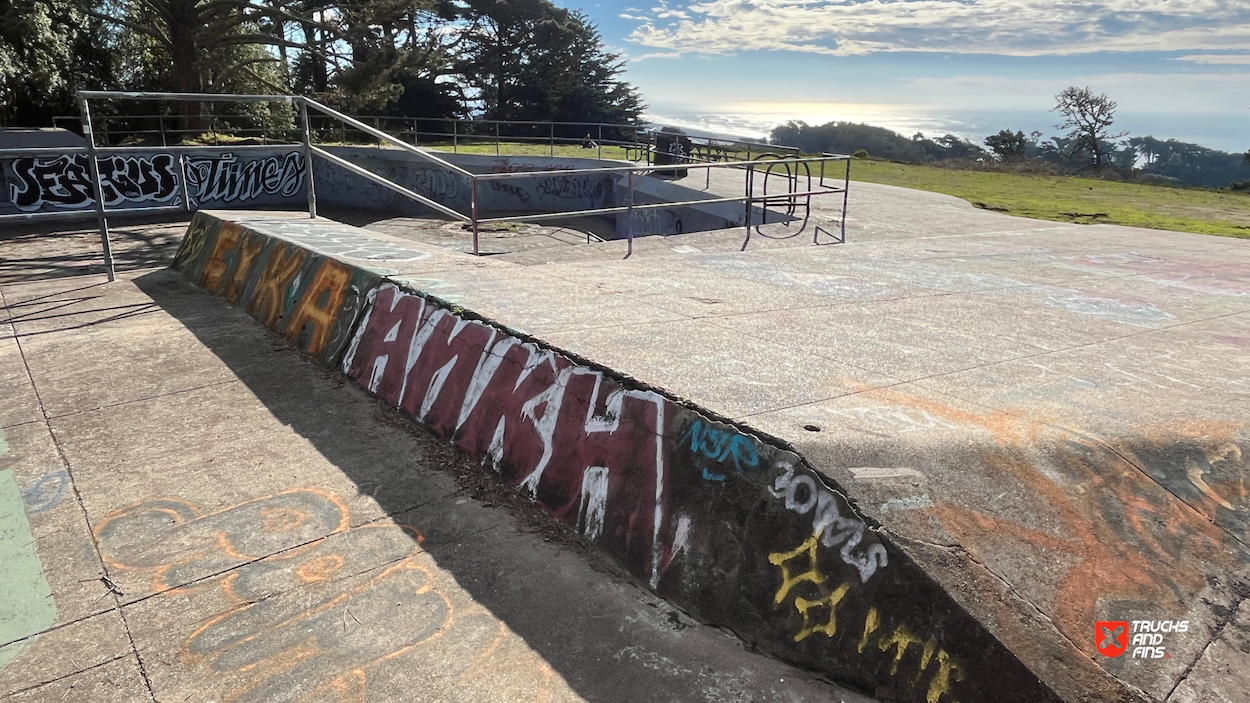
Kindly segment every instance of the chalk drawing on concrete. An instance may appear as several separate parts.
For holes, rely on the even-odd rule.
[[[409,246],[377,237],[373,237],[353,228],[336,227],[331,223],[274,218],[270,219],[249,219],[244,223],[262,228],[266,232],[308,247],[325,254],[344,258],[369,261],[407,262],[429,258],[429,253]]]
[[[24,507],[24,501],[11,470],[2,470],[0,474],[0,575],[0,593],[5,594],[0,600],[0,670],[12,663],[33,640],[35,636],[56,623],[57,612],[52,593],[44,574]],[[0,440],[0,449],[4,448],[3,440]]]
[[[64,468],[43,475],[32,484],[22,491],[23,499],[25,503],[27,512],[32,515],[44,512],[58,504],[65,495],[70,483],[68,473]]]
[[[374,691],[372,684],[389,666],[410,670],[422,660],[440,661],[441,679],[454,682],[443,699],[490,700],[488,671],[504,665],[519,684],[508,691],[532,690],[536,701],[551,695],[551,668],[518,637],[442,575],[434,561],[421,547],[424,537],[419,529],[406,525],[377,522],[350,529],[349,508],[338,495],[306,487],[262,497],[212,513],[182,499],[159,499],[128,506],[105,517],[95,532],[110,568],[149,577],[152,590],[224,599],[228,605],[217,616],[189,625],[177,654],[182,663],[206,669],[225,687],[220,699],[234,703],[328,700],[361,702],[388,700],[387,690]]]

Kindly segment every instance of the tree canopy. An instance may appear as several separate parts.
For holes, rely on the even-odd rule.
[[[73,92],[80,89],[308,94],[356,112],[421,117],[482,117],[495,119],[636,122],[644,108],[637,90],[622,79],[623,61],[605,49],[595,25],[579,12],[560,8],[548,0],[0,0],[0,125],[44,126],[54,114],[74,114]]]

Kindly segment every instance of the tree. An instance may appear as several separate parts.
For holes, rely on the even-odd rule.
[[[76,114],[74,92],[78,89],[106,89],[114,87],[114,62],[110,53],[111,43],[101,23],[87,16],[68,0],[49,0],[41,3],[30,0],[0,0],[0,125],[49,126],[53,116]]]
[[[992,151],[999,160],[1004,162],[1019,161],[1024,159],[1029,142],[1022,131],[1012,132],[1007,128],[998,133],[987,137],[984,141],[985,145]]]
[[[1063,119],[1056,127],[1070,130],[1067,136],[1071,143],[1070,157],[1077,158],[1084,155],[1092,161],[1089,165],[1099,171],[1108,161],[1109,152],[1105,143],[1127,136],[1128,132],[1111,133],[1109,128],[1113,124],[1114,113],[1118,106],[1105,94],[1095,95],[1088,87],[1082,88],[1071,86],[1056,95],[1056,107],[1051,110],[1059,112]]]
[[[463,15],[466,26],[458,53],[460,75],[473,94],[469,98],[486,118],[501,120],[532,120],[636,122],[644,106],[635,88],[619,78],[624,66],[618,55],[605,52],[598,30],[582,13],[557,7],[548,0],[468,0]]]
[[[144,55],[152,58],[147,73],[158,78],[146,88],[189,93],[240,92],[289,92],[283,55],[279,50],[293,49],[321,55],[332,39],[340,37],[339,29],[324,21],[326,14],[299,14],[314,8],[311,3],[283,4],[281,0],[133,0],[119,3],[99,3],[92,0],[83,0],[85,14],[133,37],[136,42],[145,46]],[[182,113],[191,127],[202,126],[199,102],[189,101],[182,104]],[[314,37],[314,43],[303,43],[289,38],[285,29],[288,22],[305,28],[305,38]],[[279,69],[277,75],[266,75],[263,66]]]

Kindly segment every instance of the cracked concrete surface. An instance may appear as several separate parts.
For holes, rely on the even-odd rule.
[[[404,424],[356,389],[302,357],[246,316],[162,268],[184,230],[182,222],[115,228],[120,280],[108,285],[94,263],[97,241],[91,231],[56,235],[17,229],[1,232],[0,473],[11,475],[29,532],[15,543],[36,553],[56,621],[0,642],[0,699],[18,701],[547,701],[871,701],[799,670],[747,651],[735,637],[698,625],[551,528],[544,515],[476,493],[459,480],[480,470],[433,438]],[[14,573],[0,569],[4,589],[14,586]]]
[[[799,240],[755,239],[741,254],[741,231],[641,238],[627,261],[623,243],[533,248],[476,260],[448,254],[388,272],[424,290],[789,442],[872,516],[963,605],[1066,700],[1241,701],[1248,687],[1250,631],[1246,604],[1250,495],[1246,487],[1250,393],[1250,243],[1240,240],[1118,227],[1066,225],[989,213],[947,196],[855,183],[846,245],[814,247]],[[49,387],[78,389],[48,415],[79,437],[108,441],[94,408],[177,407],[204,393],[223,398],[240,386],[171,344],[159,351],[174,374],[91,387],[87,380],[113,369],[85,359],[76,378],[47,377]],[[1167,659],[1107,658],[1094,648],[1095,620],[1190,620],[1189,632],[1167,638]],[[166,312],[189,300],[174,283],[151,278],[133,295],[120,293],[82,319],[127,325],[154,313],[143,298],[161,290]],[[240,431],[264,417],[213,418],[214,444],[241,442],[268,482],[294,485],[272,467],[290,461]],[[208,466],[212,506],[193,501],[195,511],[215,516],[256,498],[234,490]],[[122,484],[93,483],[84,493],[116,506],[141,486],[129,467],[106,463]],[[208,314],[189,302],[183,320],[218,354],[251,328],[239,323],[214,332],[192,322]],[[243,354],[224,365],[253,394],[284,383]],[[151,592],[143,602],[182,607],[183,593],[145,573],[118,585]],[[104,455],[134,453],[137,464],[169,462],[176,477],[186,472],[185,449],[146,452],[112,444]],[[636,656],[618,647],[606,657],[651,672],[672,671],[662,650]],[[201,487],[148,475],[141,495],[195,495]],[[57,326],[51,298],[47,318],[14,322],[34,345]],[[137,667],[144,650],[101,653],[92,666]],[[204,625],[241,594],[220,594],[217,609],[187,611],[186,622]],[[24,418],[39,404],[19,391],[0,410]],[[390,219],[381,228],[398,241],[430,241]],[[219,553],[205,558],[205,573],[226,573],[239,565]],[[124,356],[140,342],[107,340],[109,353]],[[332,612],[327,627],[355,626],[345,610]],[[59,347],[88,355],[95,343]],[[215,662],[223,655],[211,648],[198,660]],[[330,463],[368,463],[349,454]],[[154,682],[167,674],[154,664]]]

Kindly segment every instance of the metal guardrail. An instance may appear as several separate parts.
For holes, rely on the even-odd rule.
[[[639,211],[740,202],[745,206],[744,226],[747,234],[740,249],[746,249],[754,232],[771,238],[759,228],[767,223],[768,207],[785,206],[787,218],[802,219],[802,227],[784,238],[795,237],[806,228],[811,214],[811,197],[842,193],[839,242],[845,241],[845,224],[850,171],[850,156],[825,153],[817,157],[799,157],[797,149],[744,142],[704,139],[671,133],[660,134],[710,146],[704,153],[673,153],[656,149],[656,132],[649,133],[647,142],[631,142],[640,160],[645,152],[648,165],[628,164],[621,166],[482,174],[473,173],[388,132],[302,96],[115,92],[111,91],[79,91],[77,98],[86,147],[0,150],[0,157],[82,153],[87,155],[108,280],[115,281],[115,268],[110,246],[106,208],[98,159],[101,155],[156,152],[176,153],[182,188],[182,205],[141,208],[142,213],[194,209],[187,191],[186,153],[220,150],[220,146],[186,145],[136,146],[101,146],[96,143],[90,106],[91,100],[108,99],[287,103],[299,110],[296,129],[300,141],[258,145],[229,145],[229,149],[270,149],[281,144],[296,146],[303,152],[309,217],[318,216],[313,156],[404,196],[446,216],[472,225],[473,253],[480,256],[479,227],[494,223],[542,221],[574,217],[628,213],[626,259],[633,254],[634,213]],[[471,211],[464,214],[314,144],[311,118],[314,114],[337,122],[411,156],[436,165],[469,182]],[[626,184],[627,204],[612,207],[482,218],[479,214],[479,182],[552,175],[564,176],[589,175],[615,175]],[[737,169],[745,171],[745,195],[635,204],[634,176],[678,170],[705,170],[710,187],[712,169]],[[724,145],[768,150],[754,159],[728,160],[728,147],[718,153],[711,147],[714,141]],[[81,214],[74,212],[41,212],[0,215],[0,219],[38,219]],[[785,168],[785,192],[769,194],[768,183],[777,168]],[[840,182],[827,182],[826,166],[839,161],[846,163]],[[763,172],[763,193],[755,193],[756,174]],[[763,209],[762,222],[754,222],[754,207]],[[557,140],[552,125],[549,136],[552,154]],[[822,227],[816,226],[812,242],[819,244]],[[811,166],[819,163],[819,175],[814,177]],[[543,123],[548,124],[583,125],[600,123]],[[667,163],[654,163],[661,153]],[[794,217],[802,206],[803,218]],[[616,128],[633,126],[601,124]],[[806,187],[799,186],[805,176]],[[787,151],[788,157],[775,152]]]

